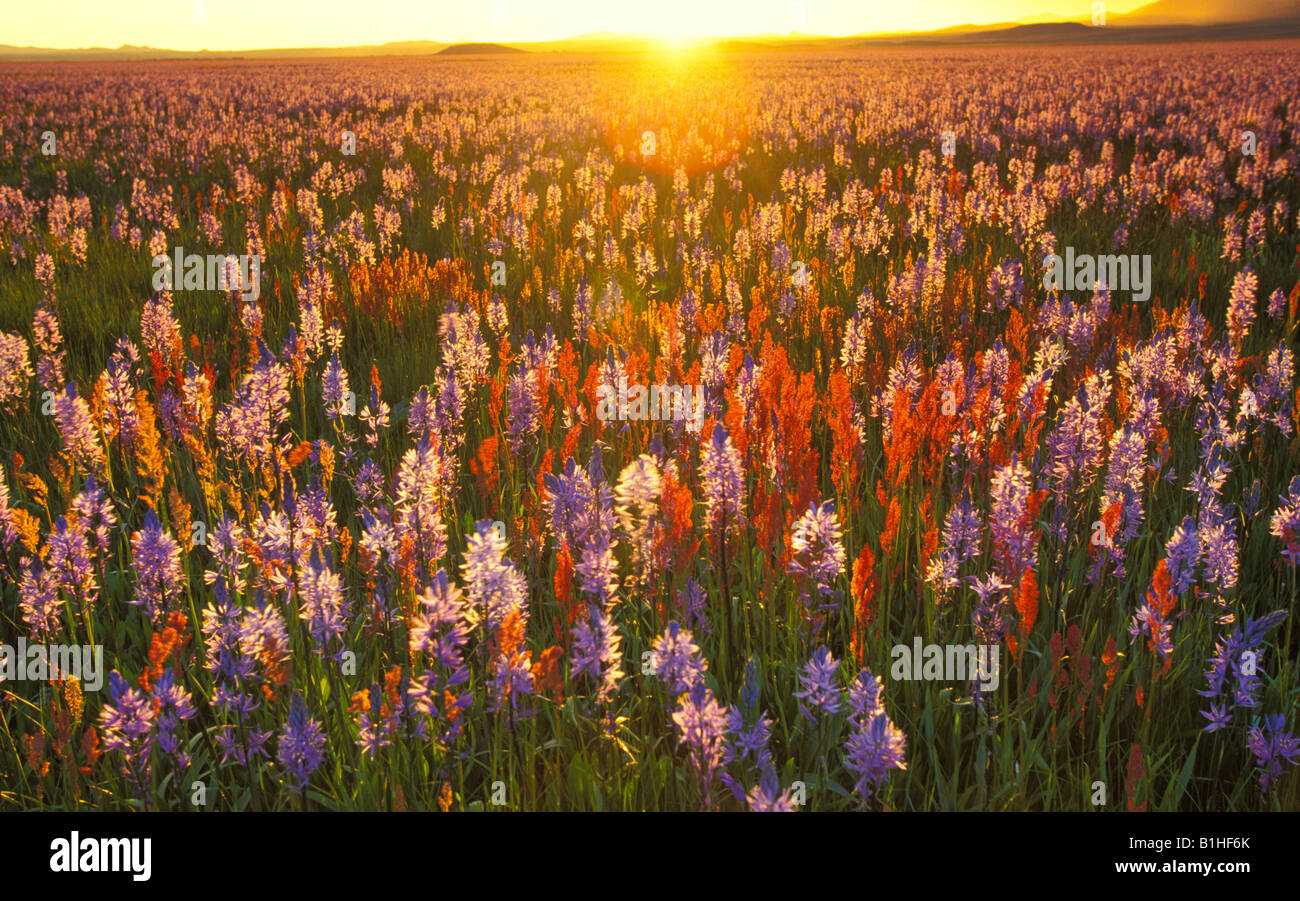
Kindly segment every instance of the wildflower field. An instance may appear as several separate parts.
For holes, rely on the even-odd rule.
[[[1297,564],[1300,560],[1300,457],[1294,351],[1300,300],[1300,43],[1089,47],[358,59],[264,62],[17,63],[0,65],[0,810],[1299,810]],[[1088,257],[1088,273],[1048,287],[1050,260]],[[54,647],[84,648],[100,667],[58,665]]]

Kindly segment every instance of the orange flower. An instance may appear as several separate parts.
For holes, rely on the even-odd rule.
[[[1165,559],[1161,559],[1157,564],[1153,574],[1152,585],[1147,597],[1153,608],[1158,611],[1162,619],[1167,619],[1172,611],[1177,601],[1177,597],[1171,590],[1171,579]]]
[[[45,760],[45,740],[43,734],[37,733],[22,736],[20,740],[26,755],[28,767],[41,778],[50,771],[50,763]]]
[[[1015,593],[1015,605],[1019,618],[1018,634],[1021,644],[1025,641],[1032,630],[1037,618],[1040,601],[1039,588],[1034,571],[1027,567],[1022,575],[1018,589]]]
[[[890,499],[886,519],[885,527],[881,535],[881,554],[883,558],[888,558],[899,529],[899,524],[901,513],[901,507],[896,496]]]
[[[462,708],[457,703],[457,697],[447,690],[444,690],[444,707],[447,719],[449,725],[454,725],[457,721],[462,712]]]
[[[815,402],[815,381],[812,372],[800,374],[791,367],[784,347],[772,348],[770,340],[765,340],[762,352],[764,362],[756,388],[755,439],[761,448],[771,449],[778,462],[776,483],[783,489],[790,492],[793,510],[805,510],[816,494],[816,479],[820,466],[820,456],[814,448],[812,438],[812,412]],[[748,447],[737,447],[743,455],[748,453]]]
[[[103,754],[99,747],[99,741],[97,733],[94,727],[89,727],[82,735],[80,745],[87,764],[80,767],[80,771],[84,774],[88,774],[93,766]]]
[[[306,441],[302,441],[286,455],[286,462],[290,468],[294,468],[304,461],[309,455],[312,449],[312,444]]]
[[[864,544],[853,565],[852,571],[851,590],[857,627],[855,631],[853,652],[861,665],[864,648],[860,638],[865,628],[874,622],[876,615],[875,597],[877,590],[874,568],[875,559],[868,544]]]
[[[150,691],[153,685],[162,675],[166,663],[173,658],[178,666],[185,646],[188,642],[190,637],[185,631],[189,621],[182,611],[172,611],[167,617],[164,630],[152,634],[150,647],[148,653],[149,667],[139,675],[139,684],[146,692]]]
[[[477,477],[480,489],[486,494],[490,493],[496,487],[499,477],[497,466],[497,454],[499,439],[497,434],[486,436],[481,443],[476,457],[470,461],[471,472]]]
[[[658,551],[665,555],[674,570],[683,572],[699,547],[699,541],[694,536],[693,519],[694,499],[690,486],[682,483],[675,470],[670,470],[662,480],[660,505],[663,513],[663,528],[658,537]]]
[[[1146,809],[1146,802],[1135,804],[1138,789],[1141,781],[1145,776],[1145,771],[1142,752],[1139,744],[1135,742],[1131,747],[1126,773],[1125,784],[1125,793],[1127,797],[1127,803],[1129,811],[1142,811]]]
[[[535,686],[540,690],[554,692],[556,703],[564,703],[563,688],[562,664],[564,657],[564,649],[558,645],[554,645],[541,652],[536,663],[531,667]]]
[[[557,636],[561,641],[565,641],[565,627],[571,625],[575,620],[579,606],[573,600],[573,578],[574,564],[566,542],[563,542],[557,554],[557,567],[554,579],[555,596],[562,616],[554,622]]]
[[[841,368],[837,367],[831,374],[828,385],[829,398],[824,408],[826,419],[834,439],[834,447],[832,459],[832,472],[834,480],[852,501],[855,509],[859,500],[855,488],[859,473],[860,437],[853,423],[850,385]]]
[[[1110,636],[1107,640],[1102,656],[1102,661],[1106,668],[1106,679],[1103,688],[1108,690],[1112,683],[1116,673],[1118,662],[1118,656],[1114,637]]]

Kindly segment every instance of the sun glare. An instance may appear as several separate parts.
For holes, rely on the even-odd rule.
[[[706,36],[698,32],[684,28],[672,29],[655,31],[655,37],[660,46],[668,53],[674,55],[683,55],[696,48],[706,41]]]

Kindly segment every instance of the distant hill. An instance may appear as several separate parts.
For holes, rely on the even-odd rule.
[[[924,46],[1002,45],[1068,43],[1103,44],[1185,41],[1214,41],[1300,37],[1300,16],[1262,21],[1243,21],[1214,24],[1129,24],[1124,20],[1097,27],[1076,22],[1038,23],[971,31],[926,32],[869,37],[855,43],[860,47],[873,47],[915,45]]]
[[[527,52],[518,48],[494,43],[459,43],[449,45],[438,51],[439,54],[458,55],[499,54],[517,54]]]
[[[1255,21],[1300,17],[1300,0],[1157,0],[1126,14],[1111,17],[1124,24],[1198,24]]]

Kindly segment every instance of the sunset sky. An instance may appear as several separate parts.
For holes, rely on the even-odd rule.
[[[649,33],[670,38],[800,32],[839,36],[878,31],[934,29],[958,24],[998,22],[1046,13],[1077,19],[1090,16],[1092,0],[910,0],[906,3],[863,0],[545,0],[227,0],[42,0],[10,3],[0,35],[0,43],[65,48],[133,44],[187,50],[219,50],[371,44],[405,40],[521,42],[555,40],[592,32]],[[1107,11],[1120,14],[1143,5],[1150,0],[1107,0]]]

